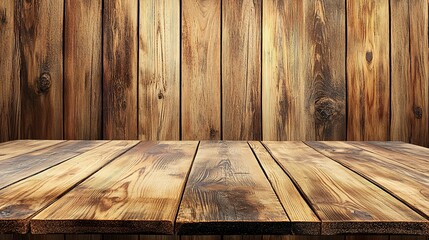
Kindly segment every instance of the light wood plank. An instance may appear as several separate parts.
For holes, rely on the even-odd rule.
[[[348,140],[388,140],[390,135],[389,131],[390,125],[389,115],[390,95],[390,83],[389,42],[389,0],[363,0],[359,1],[351,0],[347,0],[347,49],[348,119],[347,136]]]
[[[89,142],[85,141],[68,141],[38,151],[25,154],[12,158],[0,161],[0,190],[10,185],[28,177],[38,173],[58,164],[59,164],[100,145],[106,143],[102,141],[93,141]]]
[[[320,234],[320,220],[307,203],[302,197],[299,191],[289,177],[271,156],[260,142],[252,141],[249,143],[259,162],[270,182],[291,221],[292,229],[292,234],[314,234],[312,235]]]
[[[16,140],[18,141],[9,142],[5,143],[0,146],[0,161],[3,160],[15,157],[23,154],[36,151],[45,148],[64,142],[65,141],[57,140],[46,140],[42,141],[36,140]]]
[[[362,144],[356,144],[358,147],[342,142],[312,142],[308,144],[327,156],[358,173],[376,184],[380,187],[409,205],[414,209],[422,213],[429,218],[429,173],[427,170],[429,166],[429,162],[425,161],[421,162],[417,161],[413,164],[407,163],[407,161],[399,157],[381,155],[366,151],[364,150],[372,147],[366,147]],[[407,159],[412,161],[411,157]]]
[[[138,125],[137,91],[138,71],[137,63],[138,55],[138,0],[117,1],[115,0],[104,0],[103,11],[103,135],[104,139],[137,139],[138,135],[137,125]]]
[[[185,140],[217,140],[221,138],[221,99],[220,95],[221,91],[220,83],[221,73],[220,61],[221,41],[220,36],[221,32],[221,1],[215,0],[182,0],[182,7],[182,102],[182,138]]]
[[[166,1],[152,0],[144,0],[140,2],[139,60],[139,139],[150,140],[180,140],[180,0],[170,0]]]
[[[373,145],[374,145],[388,149],[392,151],[410,156],[414,158],[418,158],[424,161],[428,159],[429,159],[429,149],[425,147],[415,145],[402,142],[393,142],[391,141],[387,142],[383,142],[377,141],[379,142],[369,142]]]
[[[263,142],[273,156],[298,186],[306,199],[310,203],[322,222],[321,235],[341,234],[429,234],[429,222],[397,199],[370,182],[336,162],[328,158],[301,142]]]
[[[20,70],[21,96],[21,123],[20,138],[43,139],[63,139],[63,32],[64,0],[47,0],[45,1],[22,1],[16,2],[16,12],[19,17],[19,35],[18,42],[14,43],[20,48],[19,52],[21,61],[19,66]]]
[[[345,100],[345,35],[345,2],[341,0],[305,0],[301,1],[287,0],[264,1],[263,8],[263,39],[262,86],[263,140],[344,139],[346,135]]]
[[[33,176],[25,179],[13,185],[0,190],[0,232],[11,232],[25,234],[29,229],[30,218],[41,210],[55,201],[63,194],[80,182],[138,143],[137,141],[112,141],[82,153],[82,154]]]
[[[230,140],[261,140],[262,136],[261,107],[261,25],[262,0],[245,0],[241,1],[231,0],[224,0],[222,3],[222,103],[223,139]]]
[[[246,142],[204,142],[200,144],[185,190],[176,221],[176,231],[180,234],[258,234],[265,233],[278,234],[282,233],[286,234],[290,233],[290,222],[268,181],[260,167],[249,146]]]
[[[95,233],[145,233],[172,234],[174,230],[174,222],[185,183],[197,146],[197,142],[142,142],[126,153],[90,177],[32,219],[31,224],[31,232],[36,233],[42,233],[52,231],[68,233],[90,232]]]
[[[64,129],[65,139],[102,139],[102,0],[65,0],[64,67]]]
[[[0,112],[2,116],[0,118],[0,127],[1,131],[0,138],[0,142],[12,140],[19,138],[20,116],[20,94],[15,94],[20,92],[20,82],[19,75],[20,67],[19,48],[16,47],[16,39],[19,35],[19,25],[16,21],[15,14],[19,14],[19,12],[15,11],[15,0],[4,0],[0,2],[0,47],[0,55],[2,60],[0,62],[0,77],[3,81],[0,85]]]

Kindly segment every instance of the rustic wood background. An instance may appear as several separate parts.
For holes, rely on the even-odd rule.
[[[429,147],[429,31],[429,0],[155,0],[0,0],[0,141],[19,139],[149,139],[172,140],[183,139],[304,140],[400,140]]]

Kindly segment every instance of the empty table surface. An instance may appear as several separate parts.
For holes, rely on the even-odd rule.
[[[60,233],[107,233],[168,234],[282,234],[319,235],[350,234],[406,234],[429,235],[429,149],[401,142],[347,142],[211,141],[47,141],[21,140],[0,144],[0,233],[29,233],[37,234]]]

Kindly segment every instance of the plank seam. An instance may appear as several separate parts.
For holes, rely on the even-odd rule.
[[[390,191],[382,185],[361,173],[360,172],[353,169],[340,161],[335,160],[334,158],[327,155],[317,149],[312,147],[305,142],[304,143],[304,144],[313,149],[324,156],[333,161],[339,164],[345,168],[356,174],[383,191],[384,192],[391,196],[406,206],[416,213],[424,218],[429,221],[429,215],[427,215],[420,210],[408,203],[400,197],[395,194],[391,191]],[[363,151],[367,151],[366,150],[359,147],[346,143],[344,143],[353,147],[356,147],[363,150]]]
[[[262,142],[261,143],[262,145],[270,155],[275,161],[276,163],[283,171],[291,181],[293,183],[295,187],[298,191],[301,196],[302,197],[313,212],[320,222],[321,224],[322,222],[321,217],[320,217],[315,209],[311,203],[310,199],[307,196],[296,181],[289,173],[279,162],[275,156],[274,158],[274,156],[270,149]],[[320,232],[322,232],[322,223],[321,225],[319,231]]]
[[[389,32],[389,80],[389,107],[388,111],[389,119],[387,140],[391,140],[392,118],[392,29],[392,18],[391,14],[392,14],[391,0],[389,0],[388,3],[388,10],[389,24],[388,28]]]
[[[224,131],[223,126],[223,106],[222,102],[223,98],[223,71],[222,62],[223,58],[222,54],[223,50],[223,0],[220,0],[220,60],[219,58],[220,64],[220,77],[219,75],[220,81],[220,130],[219,128],[220,134],[220,139],[223,140],[224,140],[224,136],[223,131]]]
[[[182,81],[183,83],[182,77],[183,79],[182,72],[182,56],[183,52],[182,47],[182,36],[183,38],[182,29],[182,23],[183,25],[182,18],[182,0],[179,0],[179,48],[179,139],[183,141],[183,135],[182,130],[183,132],[182,123]]]
[[[31,222],[33,218],[46,209],[58,200],[74,189],[76,187],[98,172],[105,167],[132,149],[136,146],[139,145],[140,141],[137,142],[137,143],[111,159],[104,164],[86,177],[78,181],[70,187],[60,194],[57,197],[40,209],[34,212],[31,216],[27,218],[29,223],[28,229],[31,234]],[[91,151],[101,147],[106,144],[113,141],[107,141],[106,143],[91,149],[86,152]]]
[[[137,129],[136,139],[140,139],[140,133],[141,135],[139,124],[140,126],[140,100],[139,102],[140,85],[141,81],[140,76],[140,48],[140,13],[141,15],[140,8],[140,1],[137,1],[137,27],[136,25],[137,31],[137,39],[136,43],[137,47],[137,51],[136,55],[137,61],[136,70],[137,72],[136,77],[137,75],[136,94],[136,101],[137,99],[136,108],[136,131]]]
[[[348,125],[349,123],[349,112],[348,114],[349,107],[349,103],[348,98],[349,100],[348,87],[348,74],[349,76],[348,69],[348,11],[347,0],[344,0],[345,8],[345,59],[344,63],[345,71],[345,130],[346,132],[345,137],[347,141],[349,137]]]

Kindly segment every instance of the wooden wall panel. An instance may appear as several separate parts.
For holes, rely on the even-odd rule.
[[[351,0],[347,0],[347,46],[348,100],[348,140],[388,140],[390,136],[389,130],[390,126],[390,84],[389,43],[389,0],[363,0],[359,1]]]
[[[65,0],[64,59],[64,119],[65,139],[98,139],[102,138],[102,55],[102,0]]]
[[[138,0],[117,1],[115,0],[104,0],[103,19],[103,133],[105,139],[137,139],[138,135],[137,128],[138,121],[137,96],[137,80],[138,69],[137,65],[138,31]]]
[[[152,0],[144,0],[140,1],[139,62],[139,139],[150,140],[180,140],[180,0],[170,0],[166,1]]]
[[[321,140],[344,139],[346,134],[345,109],[346,104],[345,95],[345,6],[344,1],[338,0],[333,1],[311,0],[300,1],[286,0],[273,0],[264,2],[263,7],[263,48],[262,85],[263,136],[264,140],[299,140],[312,139]]]
[[[182,108],[182,138],[185,140],[194,139],[209,140],[221,139],[221,93],[220,81],[221,73],[220,63],[221,41],[220,35],[221,27],[221,1],[217,0],[183,0],[182,3]]]
[[[223,108],[222,117],[222,124],[223,138],[230,140],[249,140],[253,139],[258,140],[262,139],[261,104],[261,24],[262,0],[245,0],[241,1],[231,0],[222,0],[222,104]]]
[[[20,95],[16,93],[20,93],[19,70],[20,61],[18,51],[15,44],[16,38],[20,35],[15,31],[19,30],[15,21],[15,0],[2,0],[0,3],[0,52],[1,59],[0,64],[0,81],[3,81],[0,85],[0,127],[1,131],[0,136],[0,142],[11,140],[18,139],[19,135],[20,119]]]
[[[21,131],[21,138],[46,139],[63,139],[63,18],[64,0],[30,1],[20,0],[16,2],[16,12],[20,21],[19,26],[19,42],[17,43],[20,49],[20,61],[21,105],[22,112]]]

